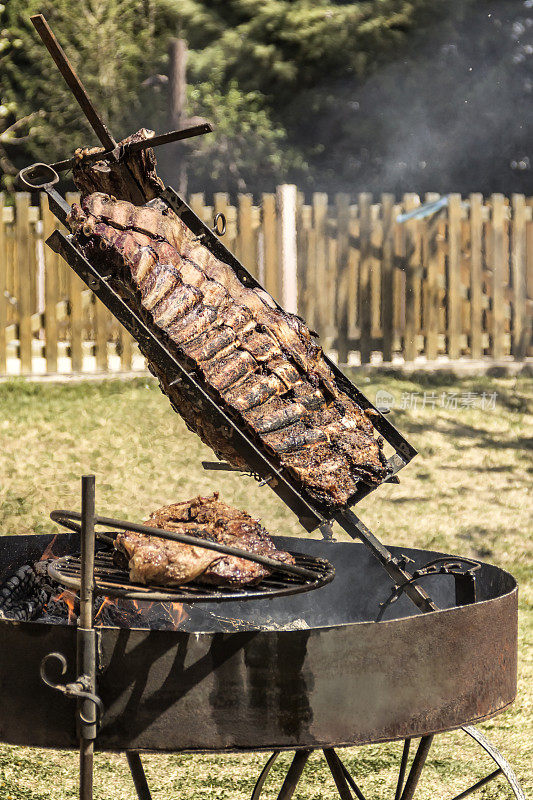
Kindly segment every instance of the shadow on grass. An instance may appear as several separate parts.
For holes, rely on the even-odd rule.
[[[512,436],[505,438],[501,437],[497,438],[493,432],[473,425],[451,419],[439,418],[435,424],[430,426],[427,420],[419,422],[410,419],[407,415],[400,413],[396,414],[393,422],[408,439],[413,435],[423,436],[430,429],[437,430],[444,435],[451,434],[457,438],[465,438],[477,440],[476,446],[488,449],[506,449],[526,451],[533,450],[533,437],[527,436]],[[419,446],[423,446],[423,438]]]
[[[515,465],[487,466],[473,466],[469,465],[463,468],[470,472],[491,473],[505,472],[508,473],[515,471]],[[441,464],[438,469],[452,470],[456,471],[462,468],[456,465]]]

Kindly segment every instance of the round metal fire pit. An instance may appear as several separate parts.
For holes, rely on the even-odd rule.
[[[307,594],[267,600],[224,603],[224,615],[240,620],[238,633],[218,633],[212,616],[206,613],[205,624],[193,614],[178,631],[104,628],[98,630],[98,692],[106,708],[96,745],[106,750],[214,751],[333,747],[412,737],[449,729],[492,716],[510,704],[515,697],[517,649],[517,586],[511,574],[484,563],[477,572],[477,602],[455,608],[455,586],[452,576],[429,576],[420,581],[443,610],[420,615],[406,596],[382,610],[392,588],[390,579],[362,545],[276,538],[276,544],[283,548],[296,545],[301,552],[326,557],[337,570],[333,583]],[[78,746],[72,702],[43,685],[38,672],[42,658],[52,651],[63,653],[73,672],[62,680],[75,679],[76,627],[67,625],[0,621],[0,741],[16,744],[68,748]],[[53,536],[0,537],[0,582],[23,564],[38,559]],[[413,570],[443,554],[419,550],[391,548],[394,555],[405,555],[414,560]],[[74,551],[80,539],[71,533],[55,538],[54,553],[59,556]]]

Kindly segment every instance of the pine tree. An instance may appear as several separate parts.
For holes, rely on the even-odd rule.
[[[336,0],[81,0],[6,0],[0,8],[0,167],[7,174],[35,159],[54,160],[68,156],[76,147],[98,143],[28,20],[31,13],[44,12],[114,135],[119,138],[144,125],[160,132],[167,128],[167,87],[158,77],[166,75],[168,37],[183,35],[189,43],[188,114],[211,119],[216,133],[190,141],[182,148],[189,161],[189,190],[270,191],[279,180],[295,180],[304,188],[363,190],[489,190],[496,171],[499,190],[526,190],[530,182],[527,135],[530,117],[531,2],[518,3],[514,0]],[[158,153],[165,177],[172,183],[176,170],[164,148]],[[470,61],[480,67],[469,72]]]
[[[12,159],[19,167],[32,158],[55,160],[66,157],[77,147],[99,143],[35,31],[29,19],[31,14],[43,12],[66,52],[74,68],[80,75],[94,103],[117,138],[129,133],[135,113],[140,113],[139,85],[141,76],[153,70],[156,60],[154,38],[155,3],[149,0],[140,4],[125,0],[86,0],[78,5],[66,0],[9,0],[8,4],[0,7],[0,23],[3,33],[0,55],[0,92],[5,110],[5,125],[11,125],[18,117],[38,113],[32,119],[31,135],[22,148],[15,143],[5,145]]]

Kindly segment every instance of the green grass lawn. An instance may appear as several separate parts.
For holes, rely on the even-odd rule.
[[[529,378],[452,379],[446,375],[421,376],[418,380],[376,374],[372,377],[356,376],[357,383],[372,400],[379,390],[392,393],[396,404],[390,418],[419,451],[419,455],[401,474],[401,484],[383,486],[360,504],[357,511],[384,543],[423,547],[480,558],[510,570],[520,582],[520,674],[518,699],[509,711],[479,726],[511,761],[527,793],[533,788],[532,661],[531,649],[533,584],[532,566],[533,380]],[[248,478],[229,473],[204,473],[199,462],[213,454],[185,427],[151,380],[63,385],[35,384],[16,381],[0,384],[0,535],[54,531],[48,515],[52,508],[79,508],[79,476],[94,471],[97,479],[97,507],[102,514],[139,520],[162,504],[219,489],[223,498],[259,517],[273,533],[303,534],[296,520],[271,491]],[[246,756],[147,756],[146,762],[155,800],[249,797],[255,779],[266,759],[265,753]],[[0,745],[0,800],[63,800],[76,797],[77,756],[73,753],[41,751]],[[464,734],[452,733],[436,738],[416,800],[449,798],[494,768]],[[367,798],[390,798],[401,749],[400,743],[345,750],[341,755],[360,781]],[[124,757],[101,755],[97,757],[95,799],[133,800],[135,795]],[[296,795],[307,800],[335,796],[334,784],[318,754],[314,754]],[[276,798],[289,757],[284,755],[265,791],[266,799]],[[512,796],[499,778],[474,796],[490,800]]]

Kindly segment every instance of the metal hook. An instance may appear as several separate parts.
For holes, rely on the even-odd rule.
[[[226,231],[226,217],[222,212],[218,212],[214,218],[214,224],[212,230],[216,235],[221,236],[225,235]],[[219,222],[221,222],[221,226],[219,228]]]
[[[49,165],[39,162],[22,169],[17,176],[17,182],[25,189],[32,191],[38,191],[45,190],[49,199],[49,205],[52,211],[64,225],[66,224],[67,218],[70,211],[70,206],[60,194],[53,187],[59,180],[59,174]]]
[[[91,686],[89,676],[85,675],[81,675],[72,683],[64,684],[55,682],[46,675],[48,663],[53,659],[58,661],[61,667],[61,676],[65,675],[67,671],[67,661],[63,654],[57,652],[53,652],[46,655],[42,660],[40,666],[40,675],[41,679],[46,685],[70,698],[92,702],[96,708],[96,724],[99,728],[104,712],[104,706],[100,698],[94,693],[90,691]],[[78,715],[83,724],[90,725],[95,724],[94,720],[85,717],[80,707]]]
[[[226,232],[226,217],[222,212],[218,212],[214,218],[214,222],[213,227],[209,229],[211,233],[218,235],[219,237],[223,236]],[[194,242],[203,240],[207,234],[207,231],[203,231],[203,232],[194,237],[192,240]],[[219,227],[219,222],[221,223]]]
[[[24,188],[34,191],[48,188],[59,182],[59,176],[55,170],[50,166],[41,162],[39,162],[24,168],[18,173],[17,180]]]
[[[67,661],[63,654],[56,652],[51,652],[42,659],[40,666],[40,676],[42,681],[51,688],[56,690],[61,691],[63,687],[61,683],[56,683],[49,679],[46,673],[48,662],[54,659],[60,663],[61,667],[61,676],[65,676],[67,669]]]

